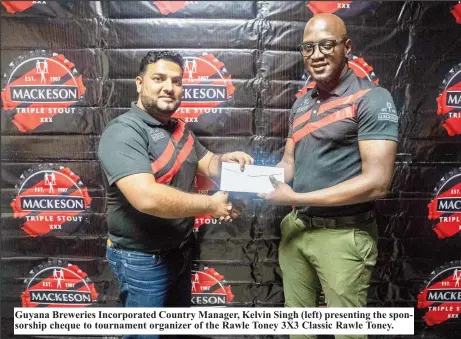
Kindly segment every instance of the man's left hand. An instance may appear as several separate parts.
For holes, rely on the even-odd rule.
[[[259,193],[258,196],[274,204],[279,205],[293,205],[296,193],[290,186],[282,182],[277,180],[272,176],[269,177],[272,185],[275,189],[269,193]]]
[[[238,163],[240,164],[240,168],[243,173],[244,169],[244,165],[252,165],[254,164],[254,160],[251,156],[244,152],[236,151],[237,152],[232,152],[223,154],[221,157],[221,161],[224,162]]]

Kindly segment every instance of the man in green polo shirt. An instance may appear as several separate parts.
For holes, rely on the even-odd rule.
[[[285,182],[293,182],[293,188],[272,178],[275,191],[259,195],[275,204],[296,206],[292,212],[284,218],[281,224],[282,237],[279,250],[279,260],[283,275],[285,302],[286,307],[316,307],[319,290],[323,289],[328,307],[361,307],[366,305],[368,289],[372,271],[377,259],[377,228],[373,212],[374,200],[385,195],[391,183],[397,147],[398,119],[392,97],[389,92],[365,79],[358,78],[348,66],[347,57],[351,50],[352,42],[348,37],[344,23],[339,17],[331,14],[320,14],[312,18],[306,25],[300,50],[307,70],[316,83],[315,87],[297,100],[293,106],[289,120],[289,133],[286,143],[284,155],[278,166],[285,168]],[[366,338],[366,336],[341,335],[335,338]],[[306,335],[291,338],[316,338]]]
[[[136,81],[138,100],[132,103],[130,110],[110,122],[106,127],[101,137],[98,154],[106,178],[107,198],[107,221],[109,232],[107,255],[110,268],[115,275],[120,286],[120,299],[123,306],[132,307],[159,307],[168,306],[185,307],[191,304],[191,275],[190,240],[195,216],[207,214],[219,219],[229,221],[239,215],[228,201],[228,193],[220,191],[212,196],[189,193],[194,191],[194,177],[197,172],[205,176],[219,177],[222,162],[238,162],[242,170],[246,164],[253,164],[253,158],[243,152],[234,152],[216,155],[204,148],[183,121],[170,117],[180,105],[182,95],[183,59],[179,54],[166,51],[151,51],[143,58]],[[153,339],[159,336],[146,336]]]

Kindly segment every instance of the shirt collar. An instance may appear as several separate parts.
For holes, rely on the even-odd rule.
[[[353,71],[348,67],[347,69],[341,77],[339,82],[337,86],[328,92],[327,92],[329,95],[342,96],[346,91],[352,83],[355,77],[354,75],[355,75]],[[319,88],[315,85],[310,96],[315,97],[319,95]]]
[[[175,128],[177,123],[177,119],[171,118],[170,119],[166,125],[162,123],[140,108],[137,105],[135,101],[131,102],[131,112],[132,112],[140,118],[146,123],[150,125],[167,128]]]

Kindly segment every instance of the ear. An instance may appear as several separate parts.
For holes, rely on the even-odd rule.
[[[137,92],[138,94],[141,93],[142,86],[143,80],[143,78],[142,77],[138,75],[136,78],[136,82]]]
[[[350,53],[352,48],[352,43],[351,39],[347,39],[344,44],[345,48],[345,53],[347,57]]]

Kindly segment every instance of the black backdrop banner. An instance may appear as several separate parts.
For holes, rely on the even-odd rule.
[[[461,282],[461,6],[459,1],[418,2],[388,1],[1,1],[1,229],[1,337],[13,337],[13,307],[50,307],[57,295],[62,300],[74,298],[76,288],[82,296],[74,306],[118,306],[118,289],[105,261],[106,225],[104,213],[106,203],[101,171],[96,152],[100,135],[108,122],[126,111],[136,96],[134,83],[140,60],[150,50],[170,50],[180,52],[186,59],[183,103],[174,115],[187,122],[205,146],[215,152],[242,150],[252,154],[259,165],[274,165],[280,160],[288,130],[289,111],[296,98],[314,85],[304,71],[298,48],[305,23],[316,13],[334,13],[345,20],[353,45],[353,55],[348,62],[357,74],[381,85],[392,93],[400,118],[400,142],[391,191],[387,197],[378,201],[376,209],[379,228],[379,256],[368,296],[368,306],[389,307],[416,307],[415,338],[457,338],[461,336],[461,300],[446,300],[428,295],[431,288],[458,289]],[[284,304],[281,274],[277,254],[280,237],[279,223],[288,210],[281,207],[266,207],[254,195],[245,195],[248,205],[241,218],[231,223],[220,223],[205,215],[197,217],[195,224],[196,252],[193,276],[193,305],[276,307]],[[197,176],[196,193],[211,194],[218,189],[218,184]],[[50,210],[36,198],[52,201],[58,196],[66,201],[66,206]]]

